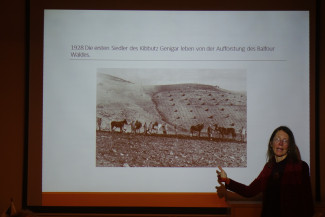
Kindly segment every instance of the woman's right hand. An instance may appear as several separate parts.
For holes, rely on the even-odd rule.
[[[216,170],[216,172],[218,175],[218,181],[221,182],[227,182],[228,180],[228,178],[226,172],[221,168],[223,167],[218,166],[218,169],[220,170]]]

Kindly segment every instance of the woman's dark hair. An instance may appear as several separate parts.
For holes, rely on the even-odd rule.
[[[295,142],[295,140],[294,136],[292,132],[288,127],[284,126],[280,126],[274,130],[269,140],[268,146],[267,157],[267,161],[270,162],[274,160],[275,159],[273,150],[272,145],[273,140],[277,132],[282,131],[284,131],[289,137],[289,143],[287,157],[288,158],[296,162],[300,160],[301,160],[300,153],[298,148]]]

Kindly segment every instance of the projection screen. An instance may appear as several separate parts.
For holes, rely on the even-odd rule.
[[[116,193],[120,194],[155,193],[163,195],[167,193],[193,194],[200,193],[215,194],[217,185],[216,168],[222,165],[229,177],[248,185],[259,173],[265,164],[268,140],[273,130],[280,125],[288,126],[294,133],[303,160],[310,164],[310,101],[309,46],[309,11],[175,11],[105,10],[71,10],[45,9],[44,14],[44,23],[42,95],[42,158],[41,178],[42,206],[66,206],[52,198],[67,194]]]

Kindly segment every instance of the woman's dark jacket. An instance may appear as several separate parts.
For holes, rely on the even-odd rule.
[[[294,162],[290,160],[286,159],[283,162],[277,163],[273,161],[267,163],[257,178],[248,186],[242,184],[230,179],[229,183],[226,184],[226,188],[243,196],[248,197],[254,196],[262,192],[263,194],[263,207],[261,217],[309,217],[313,216],[313,201],[308,164],[303,161]]]

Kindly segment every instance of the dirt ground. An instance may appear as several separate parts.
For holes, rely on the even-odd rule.
[[[202,138],[186,136],[166,135],[149,135],[101,131],[97,131],[96,140],[96,166],[99,167],[214,167],[218,166],[227,167],[247,167],[247,147],[246,143],[234,140],[226,140]]]

